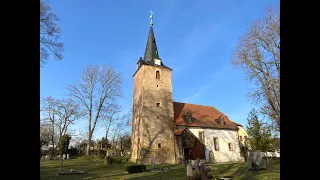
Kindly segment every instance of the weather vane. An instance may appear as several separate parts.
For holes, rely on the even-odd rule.
[[[154,12],[150,11],[151,15],[150,16],[150,26],[154,25],[153,24],[152,19],[153,21],[153,13]]]

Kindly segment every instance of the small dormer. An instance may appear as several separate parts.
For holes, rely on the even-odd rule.
[[[186,116],[186,121],[188,124],[192,123],[192,117],[190,116]]]
[[[216,120],[216,123],[220,124],[218,125],[224,126],[225,124],[225,122],[223,116],[220,115]]]
[[[192,113],[189,111],[182,116],[184,120],[185,120],[187,124],[191,124],[193,119],[192,117]]]

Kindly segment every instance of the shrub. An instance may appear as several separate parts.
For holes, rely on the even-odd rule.
[[[106,155],[106,151],[104,150],[98,149],[97,151],[96,149],[95,155],[100,156],[105,156]]]
[[[107,158],[108,164],[113,164],[120,163],[118,164],[123,163],[128,161],[128,158],[124,156],[108,156]]]
[[[96,149],[91,150],[90,148],[89,155],[98,156],[99,155],[99,151]],[[85,151],[84,152],[85,154]]]
[[[70,154],[70,157],[74,157],[78,156],[79,152],[78,154],[78,149],[77,149],[73,147],[69,148],[71,149],[67,149],[66,154]]]
[[[108,156],[107,158],[108,164],[112,164],[121,163],[121,158],[120,158],[116,156]]]
[[[129,164],[125,166],[124,165],[125,171],[127,171],[129,173],[136,173],[146,171],[146,166],[144,165],[135,165]]]

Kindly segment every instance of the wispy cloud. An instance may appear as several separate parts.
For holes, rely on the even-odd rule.
[[[216,35],[218,34],[218,29],[215,28],[219,26],[217,23],[216,25],[208,29],[209,28],[203,28],[202,25],[195,27],[192,31],[184,40],[174,57],[170,57],[167,59],[172,59],[172,63],[176,60],[182,60],[183,63],[179,62],[176,61],[176,64],[173,72],[175,77],[176,77],[185,69],[191,65],[196,57],[207,50],[207,48],[215,42]]]
[[[218,83],[222,81],[224,76],[230,71],[232,70],[231,66],[229,65],[227,65],[223,67],[218,71],[213,72],[208,80],[208,83],[205,84],[201,86],[200,87],[198,91],[192,94],[192,95],[185,98],[184,97],[184,102],[189,102],[194,100],[202,95],[213,86],[213,85]]]
[[[207,51],[213,44],[217,43],[216,38],[217,40],[218,34],[220,37],[223,33],[227,23],[230,23],[232,20],[232,14],[228,14],[228,15],[216,22],[212,22],[212,19],[208,19],[197,25],[192,29],[191,33],[184,38],[180,47],[178,48],[176,53],[171,57],[167,57],[168,61],[175,62],[173,66],[174,70],[174,77],[178,77],[180,73],[192,65],[195,59],[201,54]]]

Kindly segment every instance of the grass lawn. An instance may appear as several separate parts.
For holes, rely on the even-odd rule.
[[[122,165],[111,166],[113,165],[106,166],[103,160],[98,157],[82,157],[74,159],[64,161],[64,166],[61,171],[70,171],[70,169],[78,171],[83,171],[87,172],[86,174],[76,175],[63,175],[58,176],[56,175],[59,170],[60,161],[56,160],[46,161],[40,162],[40,179],[43,180],[98,180],[110,179],[121,180],[127,179],[134,180],[138,179],[145,180],[149,179],[156,180],[180,180],[186,179],[186,172],[183,165],[174,165],[170,166],[170,170],[166,172],[147,172],[131,174],[128,174],[124,172]],[[278,162],[269,165],[267,170],[257,171],[248,171],[246,163],[241,164],[237,163],[231,164],[208,164],[207,166],[211,167],[213,173],[219,177],[228,176],[232,176],[234,180],[240,179],[253,180],[276,179],[280,179],[280,163]]]
[[[216,175],[221,178],[221,177],[228,176],[232,177],[232,180],[279,180],[280,178],[280,162],[278,161],[279,162],[274,162],[269,164],[266,170],[254,171],[248,171],[248,167],[247,162],[243,163],[223,164],[207,164],[207,167],[210,167],[212,170],[212,174]]]

